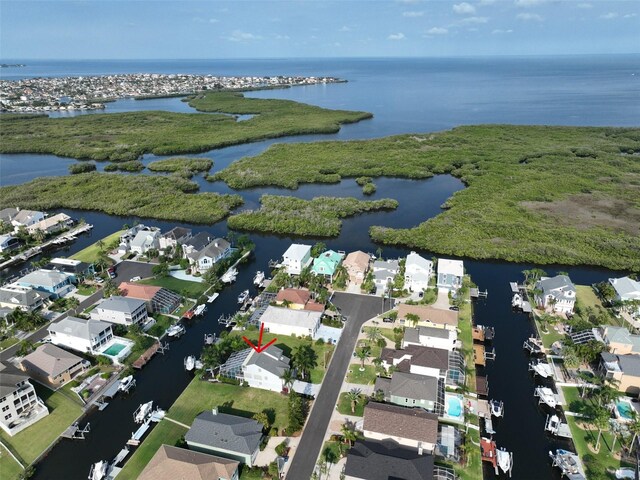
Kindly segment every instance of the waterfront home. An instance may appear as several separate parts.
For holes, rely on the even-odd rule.
[[[118,287],[122,296],[143,300],[146,302],[148,311],[165,314],[169,314],[175,311],[181,303],[181,297],[177,294],[171,291],[161,287],[128,282],[121,282]]]
[[[33,378],[54,388],[61,386],[71,380],[78,374],[82,373],[91,364],[76,355],[54,345],[50,344],[43,344],[38,347],[31,353],[23,357],[20,363],[20,368],[27,373]]]
[[[119,244],[117,249],[119,254],[124,254],[129,252],[131,243],[136,236],[138,232],[147,228],[142,224],[138,224],[131,227],[126,230],[120,235],[120,239]]]
[[[311,295],[309,290],[302,288],[284,288],[278,292],[275,300],[276,304],[280,306],[284,304],[290,309],[300,310],[304,308],[306,304],[310,301]]]
[[[450,329],[425,326],[421,326],[414,328],[406,328],[404,334],[402,343],[402,347],[405,348],[410,345],[418,345],[450,351],[456,347],[457,339],[457,331]]]
[[[47,234],[54,233],[69,227],[74,223],[70,216],[63,213],[60,213],[46,218],[27,227],[27,231],[29,234],[33,234],[37,231],[41,231]]]
[[[148,318],[146,301],[141,299],[118,296],[112,296],[99,303],[90,313],[92,319],[129,326],[132,325],[142,325],[146,322]]]
[[[46,293],[40,292],[29,286],[24,286],[14,283],[0,287],[0,307],[12,309],[20,309],[24,311],[33,311],[43,306],[43,301],[50,296]]]
[[[281,349],[271,345],[260,353],[256,352],[253,348],[248,348],[232,354],[226,362],[220,368],[220,375],[247,383],[251,387],[269,390],[280,393],[283,389],[283,383],[281,379],[283,373],[290,368],[290,360],[283,353]]]
[[[601,336],[610,353],[622,355],[631,354],[640,355],[640,335],[630,333],[626,327],[620,327],[608,325],[600,327]]]
[[[8,435],[12,436],[28,427],[49,414],[48,408],[37,395],[33,385],[29,382],[29,377],[12,365],[6,365],[0,362],[0,426]]]
[[[337,269],[341,263],[345,254],[329,250],[324,252],[314,259],[311,271],[317,275],[322,275],[329,278],[333,277]]]
[[[543,277],[535,284],[535,299],[539,307],[552,312],[563,313],[573,313],[576,297],[576,288],[567,275],[558,275],[554,277]]]
[[[405,273],[404,284],[405,288],[412,292],[419,292],[428,288],[431,277],[433,273],[433,262],[424,258],[415,252],[411,252],[406,258],[405,267]]]
[[[44,213],[39,211],[34,211],[22,209],[18,209],[20,210],[13,216],[11,220],[11,224],[15,227],[16,232],[21,226],[26,228],[41,221],[45,219]]]
[[[218,262],[228,257],[232,251],[230,243],[224,239],[220,238],[216,238],[201,250],[189,256],[189,260],[193,262],[194,270],[201,273],[205,272]]]
[[[144,469],[137,478],[137,480],[176,480],[180,479],[199,480],[239,480],[239,462],[218,456],[207,454],[167,445],[161,445]]]
[[[360,251],[356,251],[348,254],[344,260],[343,264],[346,269],[349,276],[349,280],[352,284],[359,285],[363,282],[369,269],[369,266],[371,258],[367,253]]]
[[[130,252],[138,254],[144,254],[152,249],[159,250],[159,239],[161,234],[159,229],[153,229],[149,228],[137,232],[137,233],[130,243]]]
[[[417,316],[418,320],[417,325],[424,326],[442,327],[453,330],[457,329],[458,323],[458,312],[446,309],[442,309],[427,305],[411,305],[402,303],[397,306],[397,318],[406,323],[408,315]]]
[[[53,258],[47,266],[48,269],[55,270],[66,273],[72,277],[70,279],[73,284],[79,282],[86,278],[95,275],[95,270],[93,264],[68,258]]]
[[[613,287],[616,293],[614,300],[621,302],[625,302],[640,301],[640,282],[639,282],[628,277],[623,277],[619,278],[609,278],[608,281]],[[640,304],[637,304],[634,314],[640,316]]]
[[[192,236],[192,230],[187,228],[177,226],[165,233],[160,236],[159,241],[159,248],[163,250],[171,249],[175,249],[178,245],[182,245],[189,240]]]
[[[199,232],[199,233],[191,237],[183,243],[183,254],[184,258],[189,260],[193,264],[193,257],[195,257],[199,251],[205,248],[209,244],[210,244],[213,238],[209,233],[205,232]]]
[[[7,208],[0,210],[0,222],[4,225],[11,225],[12,221],[15,216],[20,210],[17,208],[13,208],[9,207],[11,208]]]
[[[391,440],[380,442],[365,440],[357,440],[348,453],[344,470],[345,480],[389,480],[393,479],[412,480],[434,480],[434,457],[430,455],[421,455],[410,449],[401,447],[398,443]]]
[[[321,323],[322,312],[303,310],[298,310],[273,306],[268,306],[259,321],[264,325],[264,329],[270,333],[283,335],[308,336],[314,337]]]
[[[80,352],[94,354],[114,338],[111,324],[93,319],[87,320],[69,316],[59,321],[51,324],[48,328],[49,337],[54,345],[65,347]]]
[[[312,247],[304,244],[293,244],[284,252],[283,257],[282,264],[285,268],[286,273],[290,275],[299,275],[303,269],[309,266],[312,262],[311,251]]]
[[[363,433],[365,438],[372,440],[379,440],[392,439],[399,444],[417,452],[421,455],[433,453],[438,437],[438,415],[426,412],[421,408],[411,408],[374,402],[370,402],[364,407],[363,424]]]
[[[456,291],[462,286],[462,282],[464,275],[464,267],[463,262],[464,261],[440,258],[437,261],[437,287],[447,289],[451,291]]]
[[[49,297],[56,299],[62,297],[76,288],[70,280],[74,277],[66,273],[55,270],[40,269],[32,272],[18,279],[15,283],[22,286],[31,287],[39,291],[49,294]]]
[[[0,253],[4,253],[11,250],[18,248],[22,242],[18,238],[8,234],[6,235],[0,235]]]
[[[619,382],[617,387],[619,391],[631,396],[638,396],[640,393],[640,355],[622,355],[605,352],[600,353],[600,360],[599,371],[607,378],[616,380]]]
[[[218,412],[216,408],[202,413],[195,418],[191,427],[185,436],[185,440],[190,450],[211,454],[234,460],[251,467],[255,465],[262,436],[263,425],[255,420],[248,418]]]
[[[376,288],[376,294],[384,294],[386,290],[393,282],[395,277],[399,271],[399,260],[376,260],[373,264],[373,269],[374,281]]]
[[[426,347],[415,345],[408,345],[403,349],[397,349],[384,348],[381,353],[382,366],[387,370],[393,366],[396,371],[430,376],[444,380],[449,385],[460,385],[464,384],[464,362],[462,357],[459,352],[436,348]]]
[[[434,377],[402,372],[394,372],[391,379],[380,377],[376,379],[374,390],[383,392],[385,402],[391,403],[402,406],[415,407],[420,407],[431,412],[435,410],[436,405],[438,401],[438,394],[444,387],[442,381]]]

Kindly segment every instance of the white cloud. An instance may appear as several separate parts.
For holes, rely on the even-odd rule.
[[[234,30],[231,35],[225,38],[228,40],[236,42],[246,42],[251,41],[258,40],[262,38],[261,36],[239,30]]]
[[[513,30],[511,29],[503,30],[505,29],[496,29],[491,32],[493,34],[508,34],[513,32]]]
[[[577,8],[585,9],[589,9],[593,8],[592,4],[588,3],[579,3],[575,6],[577,6]]]
[[[444,35],[448,33],[448,31],[446,28],[438,27],[433,27],[427,31],[427,34],[432,35]]]
[[[496,0],[480,0],[479,5],[489,5],[494,4]]]
[[[290,37],[288,35],[284,35],[276,34],[275,37],[278,40],[290,40]]]
[[[605,19],[613,19],[618,17],[620,15],[616,12],[609,12],[609,13],[601,15],[600,18]]]
[[[420,3],[421,0],[394,0],[398,3],[407,4],[415,4]]]
[[[459,25],[474,24],[483,24],[488,22],[489,18],[487,17],[479,17],[473,16],[475,17],[468,17],[458,21],[458,22],[455,23]]]
[[[542,21],[543,17],[537,14],[529,13],[521,13],[516,16],[517,19],[525,21]]]
[[[474,6],[466,2],[461,2],[463,3],[453,5],[453,11],[458,14],[468,15],[469,14],[474,14],[476,10]]]
[[[406,11],[402,13],[403,18],[404,17],[411,18],[421,17],[425,14],[424,13],[423,11]]]
[[[219,23],[219,20],[215,18],[210,18],[209,21],[210,25],[211,24]]]
[[[397,41],[406,39],[405,35],[401,32],[400,32],[396,34],[390,34],[387,38],[388,40]]]
[[[345,25],[338,30],[341,32],[351,32],[352,30],[351,28]]]
[[[546,2],[546,0],[515,0],[515,5],[519,7],[525,8],[532,7],[539,5]]]
[[[625,18],[632,18],[637,16],[637,14],[636,13],[632,13],[630,14],[626,14],[622,17]]]

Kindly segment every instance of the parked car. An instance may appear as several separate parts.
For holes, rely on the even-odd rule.
[[[394,321],[394,319],[390,317],[384,317],[383,320],[384,323],[393,323]]]
[[[459,307],[454,305],[455,306],[451,306],[449,309],[453,311],[459,311]]]
[[[130,279],[130,282],[134,282],[142,280],[140,276],[135,276]]]

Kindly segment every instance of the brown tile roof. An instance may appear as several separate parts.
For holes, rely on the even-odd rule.
[[[408,305],[403,303],[398,306],[398,318],[406,318],[406,314],[413,314],[418,316],[421,321],[429,321],[435,324],[457,326],[458,324],[458,313],[454,311],[439,309],[426,305]]]
[[[408,371],[409,366],[413,365],[425,367],[436,368],[442,370],[448,370],[449,353],[447,350],[415,345],[408,345],[404,350],[397,350],[385,348],[381,351],[381,359],[387,363],[392,364],[394,359],[400,359],[406,356],[411,358],[401,362],[398,366],[400,371]]]
[[[354,272],[358,271],[365,272],[369,265],[370,259],[369,255],[361,251],[356,251],[348,254],[343,262],[343,264],[349,271],[353,270]]]
[[[367,431],[384,434],[390,437],[399,437],[433,444],[437,443],[438,429],[438,419],[437,415],[429,413],[420,408],[411,408],[374,402],[370,402],[365,406],[364,413],[364,420],[363,429],[366,435]]]
[[[24,357],[21,363],[26,370],[41,374],[48,377],[54,378],[63,373],[69,370],[82,362],[82,358],[54,345],[49,344],[45,344],[38,347],[35,351]]]
[[[122,291],[123,296],[140,299],[148,301],[152,299],[161,289],[161,287],[140,284],[127,282],[122,282],[117,288]]]
[[[309,301],[310,297],[310,292],[306,289],[302,289],[288,288],[279,291],[276,297],[276,302],[281,302],[288,301],[294,304],[305,305]]]
[[[324,312],[325,308],[325,305],[320,303],[316,303],[315,301],[310,301],[305,305],[304,310],[318,312]]]
[[[227,480],[231,479],[238,468],[239,462],[237,461],[166,445],[162,445],[139,476],[137,480],[216,480],[220,479]]]

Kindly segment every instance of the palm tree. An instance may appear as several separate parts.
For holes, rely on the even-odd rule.
[[[364,365],[365,361],[370,357],[370,351],[372,350],[367,345],[356,352],[356,356],[361,360],[361,366],[360,371],[364,371],[365,370]]]
[[[348,443],[351,447],[355,441],[358,439],[358,436],[354,429],[347,423],[344,423],[341,428],[341,432],[346,443]]]
[[[601,406],[596,406],[593,410],[592,416],[587,420],[598,429],[598,436],[596,441],[595,450],[598,453],[599,449],[602,432],[604,429],[608,429],[609,425],[609,420],[611,415],[610,411],[606,408]]]
[[[357,388],[353,388],[353,389],[346,393],[346,398],[350,401],[351,407],[351,413],[355,415],[355,409],[358,404],[362,401],[361,390]]]
[[[286,389],[288,393],[289,392],[290,392],[294,382],[294,372],[290,369],[286,369],[283,373],[281,377],[282,383],[283,381],[283,389]]]
[[[629,449],[630,449],[630,452],[633,451],[633,446],[636,440],[640,434],[640,417],[634,410],[633,416],[633,420],[626,426],[631,434],[632,432],[632,438]]]
[[[382,334],[380,328],[378,327],[370,327],[366,333],[367,338],[369,339],[372,344],[377,342],[379,340],[378,339],[382,338]]]
[[[420,320],[420,317],[416,314],[410,313],[406,315],[405,319],[410,322],[411,322],[414,329]]]
[[[594,396],[598,399],[598,402],[600,406],[608,404],[617,400],[620,396],[618,389],[614,386],[617,382],[611,378],[611,381],[605,380],[605,383],[596,391]]]
[[[304,344],[294,348],[292,355],[293,364],[303,373],[303,377],[306,381],[310,379],[310,371],[318,366],[317,361],[317,355],[310,344]]]

